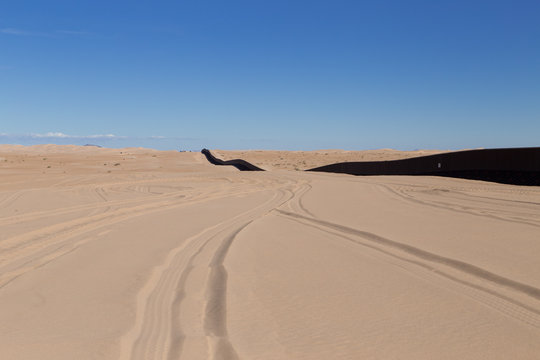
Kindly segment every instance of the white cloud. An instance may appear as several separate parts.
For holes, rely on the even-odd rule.
[[[119,136],[112,134],[106,134],[102,135],[92,135],[86,136],[89,138],[128,138],[125,136]]]
[[[33,141],[31,140],[38,141],[43,140],[52,141],[56,140],[61,141],[67,141],[71,140],[76,141],[95,140],[114,141],[118,140],[123,141],[130,141],[153,140],[158,141],[162,140],[165,141],[169,140],[186,141],[190,141],[201,140],[197,138],[186,137],[166,136],[155,135],[143,136],[124,136],[112,134],[101,134],[79,135],[67,134],[62,132],[52,131],[51,132],[18,134],[8,133],[0,133],[0,138],[5,140],[14,139]]]
[[[41,134],[30,134],[30,137],[37,138],[47,138],[51,137],[62,138],[72,137],[68,135],[60,132],[47,132],[49,133]]]
[[[60,132],[46,132],[48,133],[38,134],[34,133],[29,135],[29,137],[36,138],[58,138],[69,139],[67,138],[76,139],[83,139],[87,138],[92,139],[118,139],[127,138],[124,136],[119,136],[112,134],[107,134],[85,135],[71,135]]]

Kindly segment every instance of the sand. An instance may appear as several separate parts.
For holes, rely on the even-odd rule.
[[[431,155],[446,152],[441,150],[426,150],[404,151],[389,149],[368,150],[360,151],[349,151],[343,150],[329,149],[328,150],[300,151],[251,150],[212,150],[213,155],[223,160],[243,159],[253,164],[266,170],[275,170],[279,169],[294,170],[305,170],[317,167],[340,162],[367,161],[379,161],[404,159],[413,157]]]
[[[164,152],[138,148],[120,149],[50,145],[27,147],[1,145],[0,152],[0,359],[539,359],[540,348],[540,189],[450,178],[395,176],[364,177],[294,171],[240,172],[231,167],[210,165],[200,153]],[[320,156],[303,153],[306,164],[320,162]],[[289,164],[295,163],[298,154],[279,153]],[[276,157],[253,154],[270,165]]]

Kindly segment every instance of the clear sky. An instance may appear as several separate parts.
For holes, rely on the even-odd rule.
[[[197,150],[203,147],[237,149],[300,149],[335,148],[354,149],[393,148],[408,150],[420,148],[454,149],[484,147],[540,146],[540,1],[459,0],[449,1],[419,0],[326,0],[187,0],[183,1],[19,0],[0,2],[0,143],[49,143],[98,144],[112,147],[129,146]]]

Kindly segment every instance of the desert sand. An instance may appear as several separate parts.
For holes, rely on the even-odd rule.
[[[440,153],[445,151],[437,150],[426,150],[404,151],[390,149],[386,149],[355,151],[330,149],[326,150],[302,151],[251,150],[213,150],[212,153],[217,157],[223,160],[242,159],[247,161],[263,169],[268,170],[284,169],[291,170],[306,170],[321,166],[327,165],[340,162],[359,161],[379,161],[404,159],[413,157],[431,155]]]
[[[242,153],[244,159],[276,169],[268,172],[240,172],[232,167],[210,165],[201,153],[47,145],[25,147],[0,144],[0,359],[455,359],[540,359],[540,188],[507,185],[450,178],[397,176],[355,177],[350,175],[293,171],[281,169],[325,164],[320,153]],[[349,152],[326,151],[331,162],[351,160]],[[396,152],[379,150],[377,160],[396,158]],[[361,160],[376,160],[366,152]]]

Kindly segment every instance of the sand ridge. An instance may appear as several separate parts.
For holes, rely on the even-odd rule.
[[[51,146],[22,147],[1,145],[0,150],[0,340],[0,358],[15,359],[356,359],[360,358],[415,359],[537,358],[540,348],[540,278],[538,270],[540,217],[540,189],[450,178],[394,176],[365,177],[293,171],[241,172],[229,167],[210,165],[200,153],[163,152],[147,149],[104,149],[93,147]],[[318,163],[321,154],[280,154],[287,163]],[[270,165],[277,154],[257,155]]]

